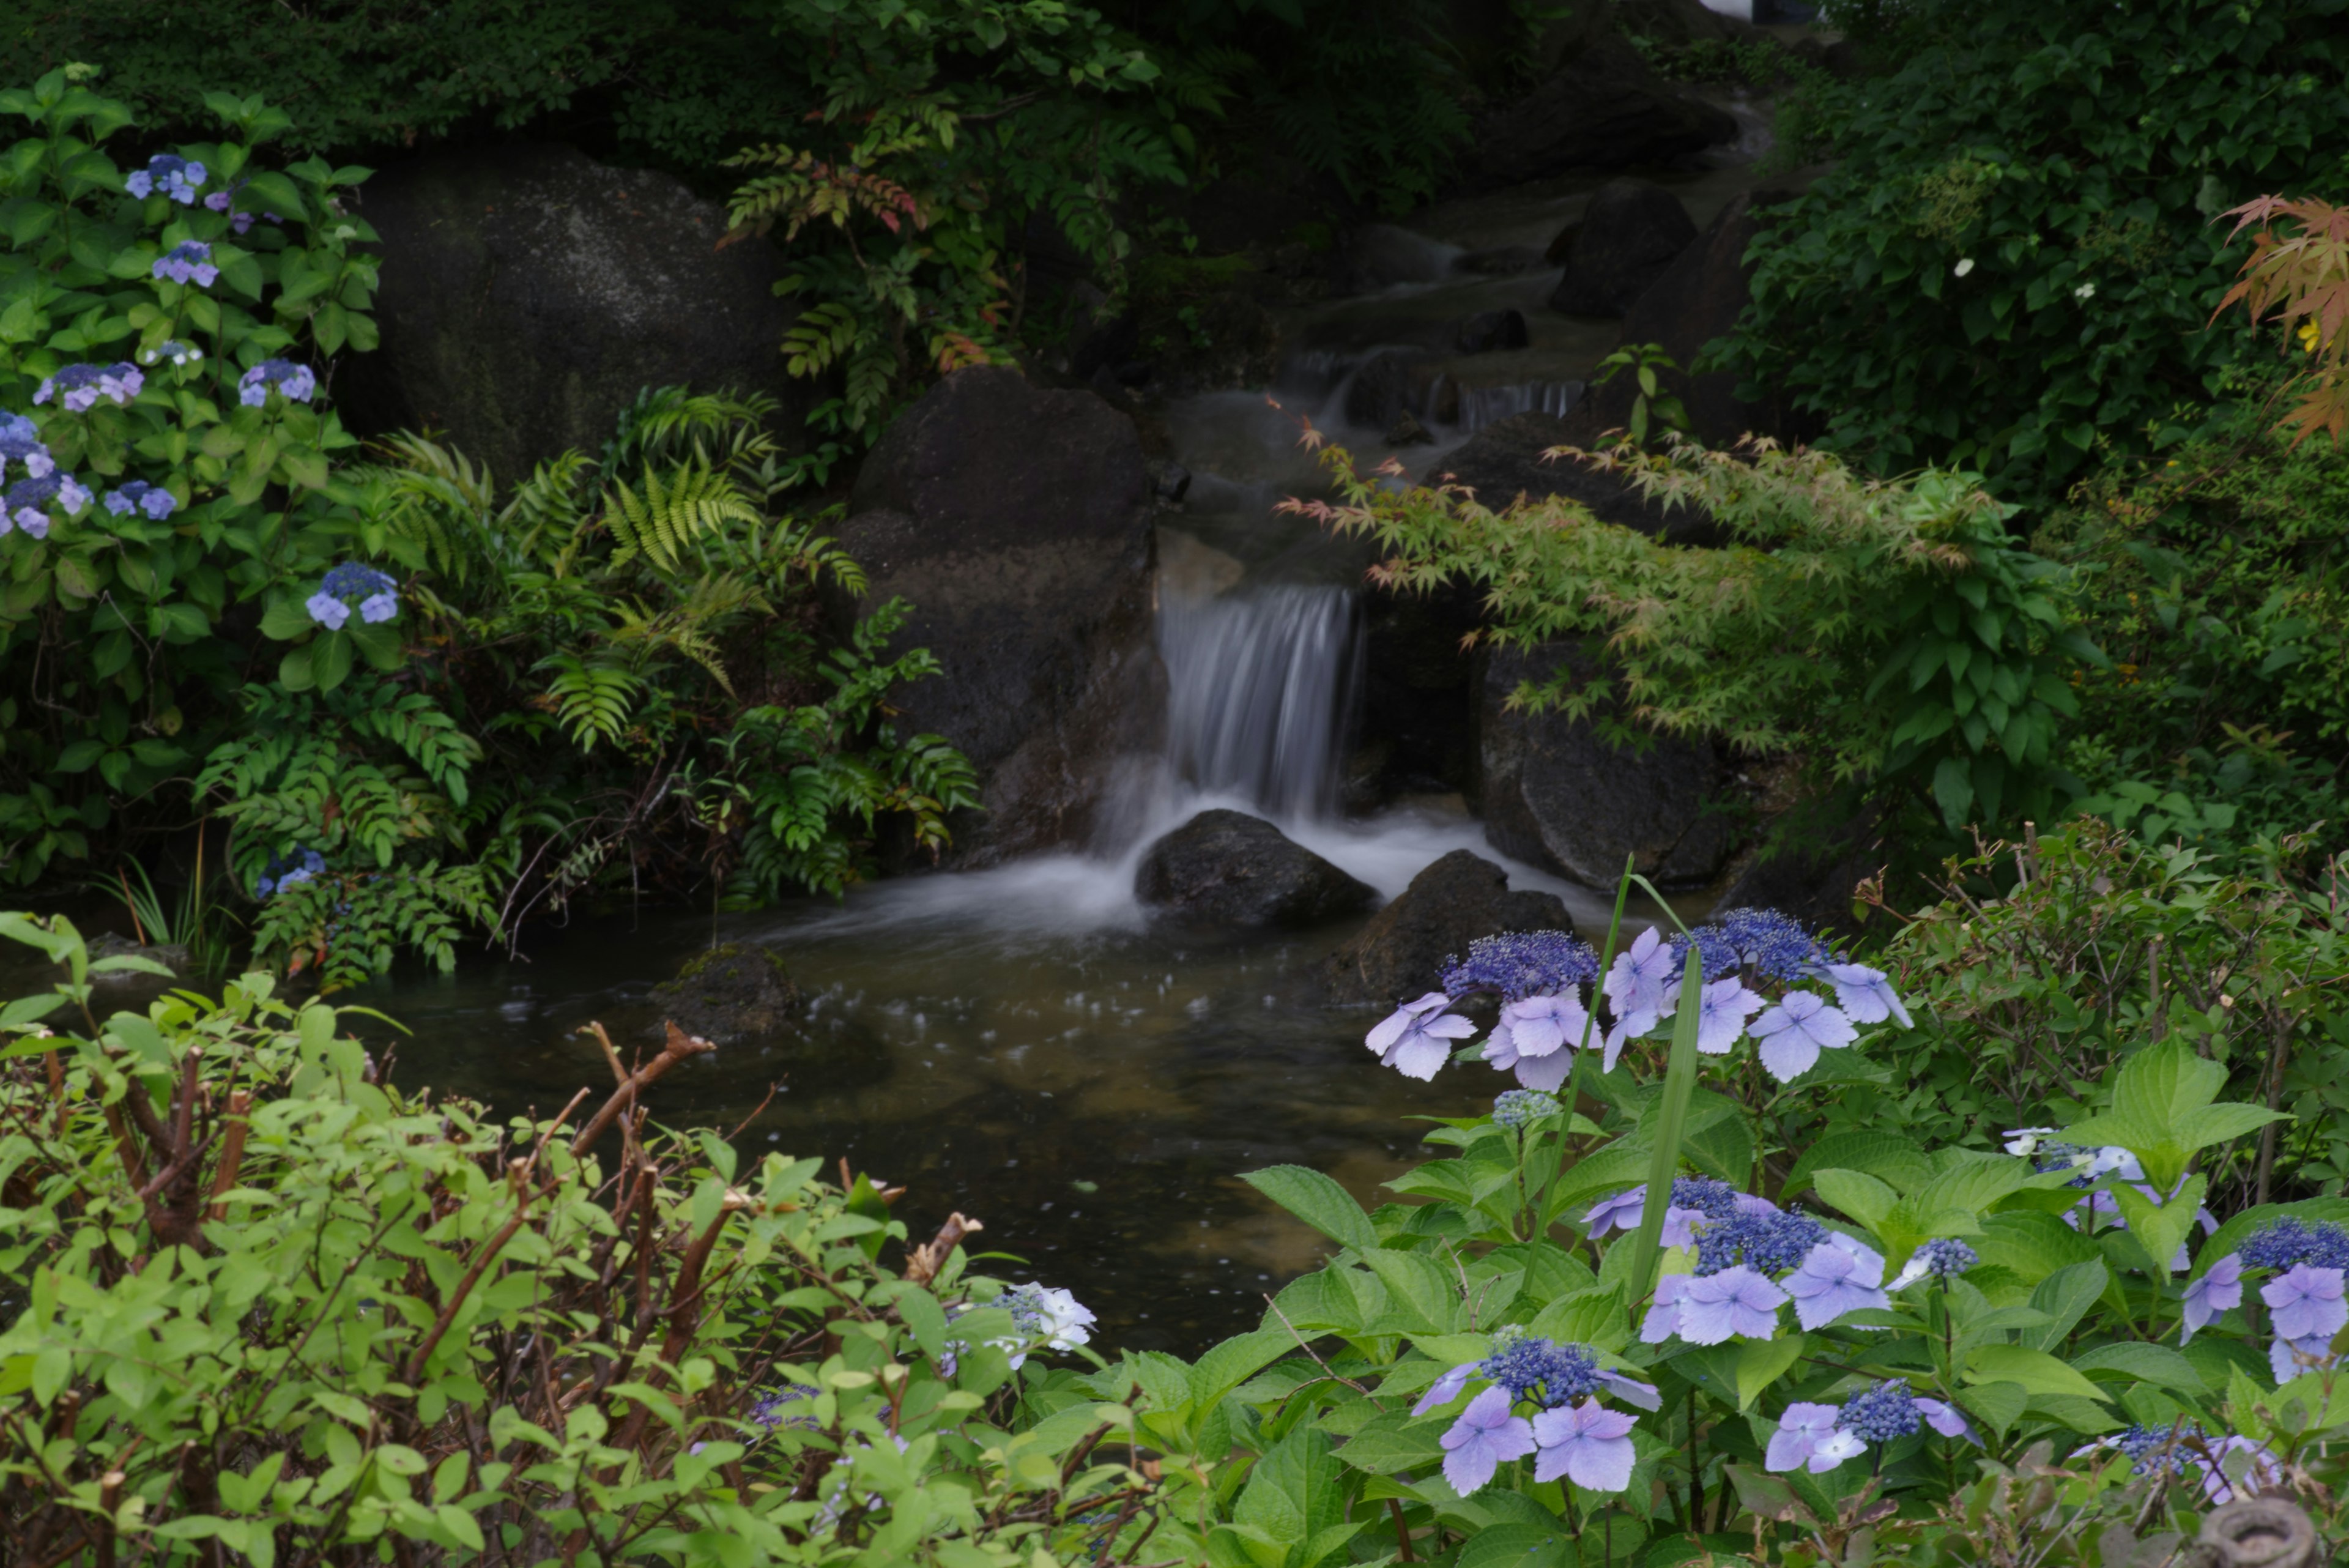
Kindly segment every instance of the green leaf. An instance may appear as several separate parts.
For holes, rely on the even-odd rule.
[[[1857,1171],[1838,1169],[1823,1169],[1813,1172],[1810,1180],[1821,1199],[1869,1230],[1879,1231],[1883,1222],[1899,1199],[1892,1189],[1878,1179]]]
[[[354,648],[352,638],[346,632],[329,632],[297,652],[309,651],[312,656],[312,676],[320,690],[330,691],[340,685],[352,669]]]
[[[2189,1177],[2175,1197],[2158,1206],[2129,1184],[2116,1184],[2110,1190],[2129,1230],[2156,1267],[2157,1277],[2166,1280],[2172,1272],[2170,1265],[2196,1225],[2209,1186],[2207,1178],[2199,1174]]]
[[[2150,1383],[2199,1399],[2211,1393],[2210,1385],[2190,1359],[2178,1350],[2165,1345],[2136,1342],[2123,1342],[2095,1347],[2073,1359],[2072,1366],[2084,1374],[2110,1373],[2118,1377]]]
[[[1977,1425],[2002,1438],[2023,1417],[2030,1402],[2030,1391],[2017,1382],[1983,1382],[1968,1388],[1957,1402]]]
[[[288,641],[316,629],[318,625],[298,603],[287,598],[274,598],[269,603],[261,619],[260,629],[264,636],[274,640]]]
[[[2101,1259],[2071,1263],[2052,1272],[2034,1287],[2028,1304],[2047,1315],[2047,1324],[2022,1329],[2023,1342],[2030,1348],[2051,1352],[2058,1347],[2105,1292],[2111,1277]]]
[[[1785,1374],[1799,1360],[1808,1342],[1803,1334],[1792,1334],[1767,1340],[1741,1343],[1734,1374],[1738,1407],[1742,1410],[1750,1408],[1757,1397]]]
[[[1988,1344],[1974,1347],[1967,1357],[1963,1376],[1971,1383],[2014,1383],[2033,1396],[2049,1395],[2100,1400],[2108,1397],[2104,1390],[2058,1358],[2047,1353],[2015,1345]]]
[[[1864,1174],[1887,1184],[1897,1192],[1912,1190],[1930,1178],[1930,1169],[1920,1147],[1909,1138],[1893,1134],[1871,1131],[1841,1131],[1818,1138],[1797,1160],[1781,1193],[1782,1201],[1809,1186],[1816,1172],[1831,1168]]]
[[[1644,1301],[1653,1290],[1661,1229],[1679,1159],[1681,1141],[1699,1067],[1696,1045],[1701,1010],[1692,1006],[1678,1010],[1663,1088],[1659,1098],[1653,1129],[1654,1147],[1649,1168],[1641,1221],[1631,1252],[1630,1293],[1633,1301]],[[1684,967],[1682,995],[1699,996],[1702,987],[1702,957],[1694,942],[1690,944]]]
[[[1327,1175],[1302,1166],[1282,1165],[1244,1174],[1242,1179],[1322,1234],[1366,1254],[1379,1250],[1379,1240],[1367,1214],[1341,1186]]]

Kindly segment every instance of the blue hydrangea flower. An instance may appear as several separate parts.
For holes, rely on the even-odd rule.
[[[34,539],[45,539],[52,524],[52,506],[69,514],[78,513],[92,500],[91,494],[70,475],[52,471],[19,481],[0,493],[0,536],[20,529]]]
[[[1818,1403],[1797,1401],[1790,1403],[1765,1447],[1765,1469],[1781,1473],[1803,1468],[1813,1473],[1825,1473],[1865,1451],[1863,1442],[1842,1424],[1844,1412],[1838,1407]]]
[[[1726,931],[1717,925],[1706,924],[1695,928],[1686,935],[1674,935],[1670,940],[1672,971],[1677,975],[1684,967],[1688,949],[1692,940],[1701,956],[1702,972],[1705,981],[1716,981],[1736,974],[1744,965],[1737,946]]]
[[[150,366],[166,358],[175,365],[183,366],[201,361],[204,357],[201,348],[175,339],[167,339],[153,347],[140,351],[140,361]]]
[[[11,411],[0,410],[0,480],[5,480],[8,462],[13,462],[22,464],[28,478],[45,478],[54,471],[54,460],[49,451],[41,440],[38,429],[28,417]]]
[[[1440,992],[1427,993],[1414,1002],[1406,1003],[1367,1033],[1364,1045],[1380,1055],[1381,1063],[1422,1082],[1429,1081],[1451,1057],[1452,1043],[1473,1034],[1476,1028],[1468,1019],[1444,1011],[1451,999]]]
[[[315,879],[326,871],[326,864],[321,852],[297,846],[284,855],[273,857],[255,885],[255,898],[264,899],[275,893]]]
[[[62,368],[40,384],[32,400],[36,404],[47,402],[55,395],[67,411],[87,412],[102,396],[119,407],[127,404],[143,387],[143,372],[128,361],[104,366],[78,362]]]
[[[1742,963],[1753,965],[1761,975],[1787,983],[1809,977],[1816,969],[1832,961],[1832,953],[1790,917],[1775,910],[1743,909],[1727,912],[1713,921],[1739,955]]]
[[[1546,1411],[1533,1417],[1532,1427],[1537,1451],[1535,1478],[1539,1482],[1564,1478],[1587,1490],[1606,1492],[1622,1491],[1630,1486],[1637,1456],[1630,1436],[1636,1424],[1633,1417],[1588,1399],[1579,1406]]]
[[[1603,992],[1617,1017],[1644,1012],[1660,1018],[1672,1012],[1672,982],[1679,975],[1671,948],[1653,927],[1640,933],[1626,950],[1617,954],[1604,981]]]
[[[1840,1425],[1865,1442],[1880,1445],[1916,1434],[1923,1427],[1923,1416],[1904,1378],[1884,1381],[1846,1401]]]
[[[133,196],[144,200],[160,188],[164,194],[184,205],[194,203],[196,193],[208,179],[205,166],[169,154],[152,156],[144,169],[125,177],[125,189]]]
[[[218,277],[218,268],[211,261],[211,246],[203,242],[191,240],[181,243],[152,264],[151,275],[158,279],[167,279],[184,286],[191,283],[200,287],[209,287]]]
[[[1459,1497],[1467,1497],[1489,1482],[1502,1462],[1520,1459],[1535,1451],[1537,1444],[1531,1421],[1513,1414],[1511,1400],[1504,1389],[1492,1387],[1478,1395],[1438,1441],[1445,1452],[1444,1474]]]
[[[1540,1336],[1518,1333],[1504,1334],[1495,1351],[1477,1366],[1480,1374],[1507,1390],[1513,1402],[1529,1401],[1547,1409],[1594,1394],[1604,1386],[1595,1358],[1588,1349],[1575,1345],[1561,1345]]]
[[[1492,1116],[1494,1123],[1516,1130],[1543,1117],[1562,1114],[1563,1106],[1553,1095],[1533,1090],[1518,1089],[1505,1092],[1495,1098]]]
[[[1765,1070],[1781,1083],[1789,1082],[1815,1065],[1823,1049],[1848,1047],[1857,1034],[1847,1015],[1811,992],[1791,991],[1747,1027],[1757,1042],[1757,1054]]]
[[[166,520],[177,507],[176,497],[167,489],[141,481],[132,481],[105,494],[104,503],[109,511],[117,515],[129,515],[135,510],[154,520]]]
[[[1537,995],[1564,995],[1597,979],[1599,955],[1587,944],[1567,932],[1554,931],[1496,934],[1472,941],[1466,960],[1449,958],[1440,978],[1446,995],[1455,1000],[1478,992],[1496,992],[1507,1002]]]
[[[1672,1335],[1692,1345],[1719,1345],[1733,1337],[1767,1338],[1775,1332],[1778,1310],[1791,1299],[1786,1293],[1754,1269],[1741,1265],[1706,1275],[1670,1275],[1661,1282],[1640,1337],[1652,1344]],[[1678,1287],[1668,1293],[1666,1287],[1675,1282]]]
[[[239,379],[239,401],[248,407],[262,407],[273,389],[293,401],[308,402],[316,391],[316,378],[309,367],[278,358],[262,361],[245,371]]]
[[[1839,1233],[1830,1233],[1804,1257],[1800,1266],[1779,1282],[1795,1302],[1797,1321],[1806,1331],[1819,1328],[1854,1310],[1889,1308],[1889,1296],[1882,1287],[1886,1262],[1880,1254]]]
[[[352,600],[358,599],[362,618],[372,625],[391,618],[398,607],[397,582],[387,574],[359,563],[343,563],[327,571],[317,592],[304,603],[313,620],[329,630],[339,630],[348,620]]]
[[[1978,1254],[1969,1244],[1954,1239],[1936,1239],[1922,1243],[1887,1288],[1897,1291],[1930,1275],[1943,1280],[1963,1273],[1979,1262]]]
[[[1715,1274],[1742,1263],[1764,1274],[1773,1275],[1798,1269],[1815,1248],[1825,1243],[1829,1233],[1817,1220],[1798,1212],[1742,1212],[1724,1222],[1708,1224],[1698,1237],[1695,1272],[1700,1275]]]
[[[351,610],[344,601],[322,590],[305,600],[305,608],[314,621],[331,632],[340,630],[348,618]]]
[[[2311,1223],[2289,1216],[2269,1223],[2245,1240],[2238,1252],[2245,1268],[2282,1271],[2302,1263],[2323,1268],[2349,1270],[2349,1230],[2326,1220]]]

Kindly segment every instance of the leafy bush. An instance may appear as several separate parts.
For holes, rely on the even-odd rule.
[[[322,1003],[290,1008],[258,974],[230,986],[218,1008],[181,992],[65,1036],[30,1026],[62,1002],[88,1013],[90,971],[141,965],[135,958],[90,961],[71,927],[8,914],[0,930],[66,966],[59,991],[9,1003],[0,1067],[0,1534],[12,1563],[536,1563],[1050,1564],[1053,1552],[1129,1563],[1161,1514],[1123,1404],[1073,1397],[1030,1356],[1085,1338],[1064,1295],[966,1276],[956,1227],[912,1256],[911,1278],[892,1278],[874,1260],[905,1231],[870,1183],[824,1187],[816,1159],[744,1161],[715,1133],[672,1134],[647,1124],[642,1096],[666,1072],[709,1047],[672,1031],[665,1051],[629,1070],[605,1040],[617,1085],[583,1123],[584,1090],[553,1120],[497,1125],[477,1105],[401,1094]]]
[[[1826,418],[1837,444],[1888,472],[1930,462],[1978,466],[2007,494],[2053,496],[2107,443],[2131,452],[2185,434],[2242,335],[2199,331],[2225,291],[2227,234],[2209,221],[2255,190],[2319,190],[2344,175],[2331,130],[2349,109],[2349,43],[2335,0],[2240,6],[2230,0],[2136,0],[2080,11],[2001,0],[1977,6],[1931,5],[1930,39],[1892,76],[1833,89],[1839,165],[1795,202],[1777,209],[1754,246],[1754,303],[1727,351],[1747,378]]]
[[[2102,655],[2064,623],[2057,596],[2067,574],[2010,541],[2004,507],[1965,473],[1933,471],[1899,482],[1868,481],[1821,452],[1709,452],[1681,441],[1661,456],[1620,449],[1600,458],[1666,507],[1702,508],[1731,537],[1723,549],[1686,549],[1595,518],[1578,504],[1555,497],[1493,511],[1454,489],[1390,489],[1335,448],[1327,455],[1339,501],[1288,504],[1297,513],[1375,539],[1390,555],[1372,577],[1388,587],[1419,592],[1456,578],[1483,587],[1490,637],[1506,647],[1602,639],[1612,668],[1594,678],[1570,666],[1513,701],[1674,732],[1718,737],[1749,752],[1801,752],[1819,777],[1837,784],[1886,784],[1930,807],[1946,828],[2051,815],[2070,784],[2054,762],[2059,720],[2077,711],[2069,676]]]
[[[206,100],[233,139],[182,145],[126,170],[108,150],[131,120],[129,110],[57,70],[31,88],[0,92],[0,109],[30,126],[0,163],[0,450],[5,508],[0,534],[0,879],[24,887],[117,832],[123,814],[184,776],[238,719],[234,696],[247,676],[254,606],[318,575],[357,541],[357,518],[331,492],[329,463],[355,444],[316,398],[338,350],[373,347],[371,230],[341,212],[338,195],[366,174],[311,159],[274,170],[256,155],[288,122],[259,101],[215,94]],[[378,659],[396,654],[397,635],[366,625],[342,638]]]

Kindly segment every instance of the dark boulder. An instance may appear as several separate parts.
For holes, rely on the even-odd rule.
[[[1465,159],[1476,186],[1488,189],[1546,179],[1578,168],[1618,169],[1671,161],[1734,140],[1738,122],[1726,110],[1663,82],[1621,39],[1608,37],[1587,48],[1520,100],[1487,118],[1475,133],[1474,149]]]
[[[1164,681],[1152,644],[1153,484],[1133,422],[1086,391],[1038,389],[1010,369],[979,366],[951,374],[896,420],[862,467],[839,540],[869,574],[859,612],[902,596],[915,607],[892,649],[929,648],[945,670],[895,695],[898,733],[936,732],[964,751],[979,774],[983,817],[956,825],[956,862],[978,866],[1088,836],[1100,798],[1121,758],[1155,749],[1164,721]]]
[[[1846,820],[1819,819],[1815,812],[1791,813],[1772,825],[1771,841],[1733,868],[1716,909],[1723,910],[1751,907],[1779,909],[1813,929],[1850,929],[1856,886],[1882,870],[1881,814],[1864,808]]]
[[[1567,255],[1564,273],[1548,303],[1567,315],[1620,316],[1649,289],[1699,234],[1678,196],[1651,182],[1626,178],[1609,182],[1594,193]]]
[[[1477,354],[1526,348],[1531,340],[1524,314],[1513,308],[1479,313],[1463,320],[1455,335],[1454,348],[1462,354]]]
[[[1223,928],[1301,928],[1364,909],[1376,898],[1374,890],[1288,838],[1271,824],[1243,813],[1219,809],[1204,812],[1149,846],[1136,872],[1135,894],[1143,905],[1184,924]]]
[[[1635,868],[1665,889],[1702,888],[1719,877],[1740,844],[1736,817],[1722,808],[1732,803],[1733,776],[1713,746],[1661,735],[1643,752],[1612,747],[1591,721],[1511,710],[1506,703],[1523,680],[1544,681],[1565,658],[1587,672],[1587,659],[1553,649],[1534,654],[1498,649],[1486,658],[1480,717],[1480,808],[1488,839],[1501,851],[1593,888],[1613,888],[1630,857]]]
[[[651,999],[666,1019],[691,1034],[722,1043],[746,1036],[773,1033],[798,1019],[802,1001],[777,950],[767,946],[728,943],[698,952],[681,965],[675,978],[655,986]]]
[[[1751,298],[1746,253],[1768,208],[1793,193],[1779,188],[1733,198],[1696,243],[1688,245],[1625,312],[1620,343],[1658,343],[1682,369],[1662,373],[1663,388],[1682,399],[1694,433],[1709,446],[1726,447],[1746,433],[1767,435],[1785,444],[1809,439],[1816,424],[1783,397],[1750,403],[1736,396],[1736,371],[1687,372],[1712,341],[1732,331]],[[1637,389],[1627,373],[1594,390],[1571,415],[1576,444],[1589,444],[1602,431],[1625,426]]]
[[[1445,959],[1465,953],[1473,940],[1506,931],[1574,929],[1569,913],[1557,895],[1535,890],[1509,891],[1506,870],[1464,848],[1451,852],[1418,872],[1406,890],[1373,916],[1368,925],[1328,961],[1327,977],[1334,1000],[1386,1003],[1411,999],[1436,988]]]
[[[1423,592],[1376,591],[1363,597],[1361,735],[1368,739],[1349,767],[1347,803],[1350,809],[1372,809],[1401,794],[1465,794],[1475,773],[1476,698],[1473,658],[1462,644],[1482,624],[1480,589],[1459,580]]]
[[[1536,501],[1558,495],[1581,504],[1600,519],[1677,544],[1712,544],[1718,540],[1718,529],[1709,517],[1682,507],[1669,511],[1640,495],[1628,482],[1568,457],[1547,461],[1542,454],[1557,446],[1595,441],[1599,432],[1578,420],[1579,408],[1565,418],[1539,412],[1518,414],[1486,426],[1448,456],[1433,480],[1472,488],[1483,504],[1500,511],[1521,494]]]
[[[773,295],[778,256],[763,240],[717,249],[728,227],[724,210],[664,172],[604,167],[566,145],[524,144],[420,160],[387,168],[362,186],[362,213],[382,237],[381,285],[375,302],[380,348],[351,358],[336,389],[344,418],[360,433],[435,428],[502,482],[524,478],[534,464],[574,448],[594,452],[609,438],[617,415],[646,386],[675,384],[778,397],[777,431],[795,438],[818,389],[787,375],[779,346],[796,312]]]
[[[1428,407],[1435,374],[1430,357],[1413,350],[1392,350],[1376,355],[1359,369],[1346,389],[1345,414],[1349,422],[1363,429],[1381,430],[1392,426],[1403,414],[1416,415]]]

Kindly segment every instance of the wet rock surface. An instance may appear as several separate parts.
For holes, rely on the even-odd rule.
[[[766,946],[727,942],[697,954],[681,963],[677,976],[654,987],[651,1000],[664,1016],[687,1033],[721,1044],[747,1036],[772,1033],[797,1021],[802,1010],[802,998],[790,976],[780,950]]]
[[[1269,822],[1240,812],[1220,809],[1205,811],[1149,846],[1136,872],[1135,889],[1138,900],[1167,920],[1210,928],[1303,928],[1363,909],[1375,900],[1375,890],[1288,838]]]
[[[1552,307],[1570,315],[1619,317],[1640,299],[1699,234],[1678,196],[1651,182],[1628,178],[1609,182],[1595,193],[1565,253],[1565,272],[1550,298]]]
[[[860,613],[901,596],[916,607],[892,649],[929,648],[945,672],[896,693],[898,734],[938,733],[963,750],[978,773],[985,814],[957,822],[954,861],[971,867],[1086,837],[1121,759],[1156,747],[1164,718],[1164,679],[1151,641],[1154,487],[1133,422],[1088,392],[1039,390],[1009,369],[978,366],[947,377],[895,422],[861,470],[839,540],[869,573]]]
[[[393,164],[363,185],[360,212],[382,236],[378,351],[350,356],[335,389],[346,421],[360,434],[434,428],[502,483],[525,478],[533,465],[574,448],[594,452],[610,437],[617,415],[646,387],[682,383],[700,391],[763,392],[778,398],[777,433],[796,442],[819,386],[788,377],[778,347],[796,312],[773,294],[779,258],[764,241],[715,248],[727,229],[724,211],[664,172],[605,167],[567,145],[523,144]]]
[[[1737,817],[1723,809],[1733,801],[1730,772],[1713,747],[1661,735],[1642,753],[1611,746],[1591,722],[1508,709],[1506,701],[1524,680],[1543,681],[1564,662],[1586,679],[1594,666],[1578,651],[1552,648],[1527,654],[1501,649],[1487,655],[1482,685],[1479,810],[1495,848],[1591,888],[1613,888],[1630,856],[1635,868],[1665,889],[1703,888],[1723,871],[1741,841]]]
[[[1597,41],[1519,100],[1488,118],[1477,130],[1464,185],[1486,190],[1539,180],[1576,169],[1619,168],[1667,162],[1733,140],[1738,124],[1730,113],[1658,78],[1626,41],[1608,36]]]
[[[1506,931],[1548,929],[1572,931],[1572,919],[1563,902],[1554,894],[1529,889],[1510,891],[1505,869],[1464,848],[1445,855],[1418,873],[1404,892],[1375,914],[1362,930],[1328,960],[1327,977],[1333,1000],[1383,1003],[1411,999],[1436,988],[1443,965],[1452,956],[1464,954],[1475,939]]]

